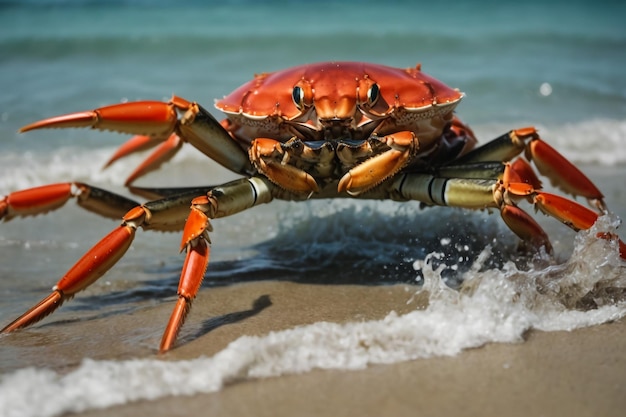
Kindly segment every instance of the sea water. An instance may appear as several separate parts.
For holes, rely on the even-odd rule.
[[[408,68],[420,62],[424,71],[467,94],[457,111],[484,142],[512,128],[535,124],[547,141],[596,178],[619,184],[612,172],[624,173],[626,158],[626,31],[622,22],[625,4],[573,1],[566,7],[539,2],[432,2],[426,6],[402,1],[345,3],[292,1],[288,2],[222,1],[215,4],[126,1],[30,1],[0,3],[0,194],[52,182],[78,180],[123,193],[123,180],[142,159],[136,155],[105,170],[100,169],[125,136],[88,130],[53,130],[18,135],[18,127],[45,117],[125,101],[169,98],[173,93],[207,106],[256,74],[302,63],[330,60],[360,60]],[[402,315],[391,313],[382,320],[340,324],[318,323],[257,337],[243,336],[213,357],[164,362],[138,348],[135,359],[93,360],[87,350],[82,363],[61,363],[46,368],[32,358],[46,356],[51,344],[35,343],[19,353],[0,342],[0,415],[53,415],[162,396],[216,391],[231,381],[301,372],[316,368],[349,369],[439,355],[449,355],[490,342],[519,342],[527,329],[567,330],[614,320],[626,315],[623,293],[625,275],[612,243],[593,238],[596,231],[616,230],[626,211],[626,200],[621,185],[612,186],[605,197],[614,214],[602,218],[594,230],[574,235],[554,222],[541,220],[553,238],[556,257],[519,258],[516,240],[495,215],[447,209],[418,210],[417,204],[346,201],[274,204],[214,222],[212,262],[205,280],[205,287],[255,280],[285,280],[380,285],[399,283],[417,284],[429,307]],[[0,317],[4,325],[43,296],[70,265],[116,223],[94,217],[71,206],[47,216],[0,224]],[[87,305],[79,296],[53,316],[67,319],[108,313],[112,304],[132,312],[142,302],[166,298],[174,292],[182,259],[177,254],[177,235],[139,234],[129,254],[95,287]],[[139,182],[143,185],[213,185],[236,177],[187,147],[170,163]],[[106,297],[107,284],[119,290],[116,301]],[[54,340],[55,328],[44,332]]]

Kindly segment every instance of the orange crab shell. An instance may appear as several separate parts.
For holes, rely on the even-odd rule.
[[[463,93],[446,85],[440,81],[423,73],[418,65],[413,68],[401,69],[382,65],[354,62],[328,62],[299,66],[275,72],[255,75],[254,79],[241,86],[215,104],[216,108],[228,114],[235,114],[254,119],[261,119],[270,116],[277,116],[289,120],[299,116],[301,112],[295,105],[292,98],[293,87],[302,80],[306,80],[314,89],[316,99],[323,97],[335,103],[346,99],[354,101],[359,82],[365,79],[369,79],[378,84],[386,109],[377,109],[380,114],[385,115],[397,108],[403,108],[408,110],[425,109],[437,104],[454,104],[461,100]]]

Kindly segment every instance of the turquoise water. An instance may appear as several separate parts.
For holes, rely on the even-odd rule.
[[[626,35],[626,5],[620,2],[572,1],[566,5],[534,1],[509,3],[500,1],[454,2],[365,1],[337,3],[322,1],[236,1],[171,3],[164,1],[0,1],[0,194],[52,182],[78,180],[121,192],[124,179],[141,159],[132,157],[104,172],[99,169],[126,136],[88,130],[55,130],[18,134],[19,127],[38,119],[130,100],[167,99],[173,94],[200,102],[206,107],[258,73],[304,63],[331,60],[358,60],[407,68],[421,62],[423,71],[466,93],[456,112],[485,142],[514,127],[536,124],[546,139],[572,160],[609,181],[613,171],[623,175],[626,162]],[[212,263],[206,279],[207,285],[250,279],[309,279],[313,275],[345,282],[412,282],[416,276],[416,267],[427,254],[457,246],[465,249],[444,256],[450,267],[469,264],[492,242],[504,243],[492,252],[514,254],[516,242],[495,216],[448,211],[429,211],[425,218],[410,206],[316,202],[297,206],[278,203],[215,223]],[[45,295],[61,274],[90,246],[116,224],[69,207],[48,216],[14,221],[0,225],[0,318],[3,324]],[[134,311],[136,304],[173,295],[182,259],[177,255],[178,235],[139,234],[130,253],[105,279],[118,289],[119,300],[93,296],[83,302],[79,296],[53,316],[67,319],[117,308]],[[192,149],[186,149],[159,172],[140,180],[142,185],[212,184],[231,178]],[[55,348],[46,345],[0,350],[0,374],[31,365],[30,360]],[[610,206],[619,214],[626,213],[626,196],[615,185],[606,196]],[[29,380],[49,376],[33,369],[33,376],[22,374],[6,381],[27,393]],[[557,232],[555,246],[564,248],[563,260],[572,249],[572,234]],[[584,264],[595,260],[579,241],[577,248]],[[482,264],[500,280],[509,276],[486,261]],[[366,214],[370,232],[352,220]],[[106,294],[105,284],[95,284],[95,294]],[[53,388],[58,381],[52,377],[43,384]],[[55,326],[38,330],[54,336]],[[507,300],[491,300],[505,309]],[[57,368],[78,365],[54,363]],[[442,234],[452,233],[452,243]],[[163,323],[153,323],[157,333]],[[609,317],[623,315],[623,308]],[[10,335],[0,343],[11,343]]]

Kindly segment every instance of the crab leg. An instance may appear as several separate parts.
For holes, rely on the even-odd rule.
[[[547,143],[541,140],[534,140],[530,142],[526,152],[528,158],[534,162],[541,174],[553,180],[555,184],[565,191],[574,195],[579,195],[587,198],[597,207],[602,211],[607,211],[603,201],[603,195],[587,176],[583,174],[580,170]]]
[[[273,198],[272,191],[276,188],[267,181],[257,177],[237,180],[212,189],[204,196],[195,198],[191,205],[191,210],[186,222],[181,243],[181,251],[187,249],[187,254],[181,274],[178,290],[178,299],[164,332],[160,346],[160,352],[166,352],[172,348],[200,287],[208,264],[210,251],[208,233],[211,229],[209,219],[228,216],[243,211],[256,205],[270,202]]]
[[[187,216],[190,201],[199,194],[196,189],[178,195],[136,206],[128,211],[122,218],[122,224],[111,232],[89,250],[55,285],[51,294],[1,330],[0,333],[5,333],[28,326],[40,320],[54,311],[65,301],[71,298],[77,293],[93,283],[114,265],[124,254],[132,243],[137,227],[165,231],[181,230]],[[31,190],[10,194],[8,200],[9,214],[14,215],[33,214],[35,206],[49,208],[53,197],[42,204],[41,199],[42,193]],[[59,184],[51,186],[39,187],[52,195],[57,194],[63,197],[55,200],[67,199],[71,185]],[[96,200],[97,206],[107,199],[124,198],[101,190],[104,197]],[[29,201],[28,210],[20,210],[20,204],[12,205],[14,202],[23,203]],[[121,207],[105,207],[109,210],[118,211]],[[90,193],[99,189],[89,188]]]
[[[543,213],[556,219],[576,231],[590,229],[598,219],[598,213],[572,200],[550,193],[539,190],[539,181],[530,167],[524,160],[518,159],[515,163],[506,165],[502,183],[499,190],[495,193],[496,199],[503,198],[500,204],[506,207],[513,207],[521,212],[510,200],[518,197],[529,198],[536,208]],[[528,216],[528,222],[517,222],[512,212],[508,213],[502,210],[503,219],[512,230],[521,237],[526,234],[532,238],[537,233],[530,221],[535,221]],[[626,244],[615,235],[607,233],[598,233],[597,237],[609,240],[617,240],[621,257],[626,260]]]
[[[393,187],[405,198],[422,202],[429,205],[450,206],[474,209],[499,208],[503,219],[509,228],[523,240],[538,248],[544,246],[546,250],[551,251],[551,245],[547,235],[535,220],[509,200],[505,201],[499,191],[500,181],[494,178],[484,177],[487,179],[465,178],[450,178],[425,174],[416,174],[412,173],[403,175],[395,182]],[[487,166],[484,172],[491,172],[493,167]]]
[[[74,182],[47,185],[14,192],[7,195],[0,199],[0,219],[7,221],[15,217],[21,217],[42,214],[61,207],[71,198],[75,198],[78,205],[87,210],[105,217],[118,219],[131,208],[139,204],[127,198],[83,183]]]
[[[515,205],[505,204],[501,208],[501,216],[503,220],[508,227],[512,231],[525,242],[530,243],[533,247],[538,248],[545,247],[547,253],[552,253],[553,251],[548,235],[534,219],[527,213]]]
[[[597,220],[598,214],[594,211],[573,201],[554,194],[543,192],[536,192],[533,201],[536,207],[545,214],[550,215],[569,227],[576,231],[590,229]],[[626,244],[617,236],[611,233],[599,232],[596,237],[612,241],[617,240],[621,259],[626,259]]]
[[[535,163],[540,173],[553,181],[555,185],[569,193],[587,198],[593,206],[598,208],[602,212],[606,211],[606,207],[603,201],[603,195],[587,176],[552,147],[542,140],[533,126],[514,130],[495,139],[459,158],[455,163],[463,164],[473,162],[500,161],[509,161],[524,151],[527,158]]]
[[[253,171],[246,154],[230,135],[214,117],[198,104],[173,95],[169,102],[149,101],[142,101],[118,104],[99,108],[91,111],[75,113],[54,117],[33,123],[20,129],[21,132],[45,128],[89,127],[102,130],[110,130],[138,135],[143,135],[155,138],[155,142],[166,139],[175,132],[183,141],[188,142],[206,155],[228,169],[237,173],[246,174]],[[154,143],[141,137],[131,139],[131,142],[116,153],[116,159]],[[160,158],[154,158],[155,163],[164,163],[163,154]],[[145,164],[143,173],[150,171],[149,163]],[[177,114],[179,110],[183,115],[179,121]]]
[[[467,178],[450,178],[428,174],[414,173],[408,173],[398,176],[391,188],[397,192],[402,199],[419,201],[428,205],[449,206],[473,209],[481,209],[499,206],[494,198],[494,190],[499,180],[492,178],[483,179]]]
[[[187,249],[187,254],[182,270],[177,293],[178,299],[164,332],[160,346],[160,351],[164,352],[170,350],[174,343],[191,307],[191,302],[196,296],[201,284],[208,265],[210,252],[208,232],[211,228],[207,215],[196,207],[198,198],[193,203],[190,214],[184,227],[182,250]]]
[[[7,333],[31,325],[55,311],[62,303],[93,283],[108,271],[125,253],[133,241],[136,229],[169,231],[181,229],[184,223],[181,250],[187,249],[187,255],[181,275],[178,293],[179,298],[163,336],[161,351],[168,351],[172,346],[201,284],[209,260],[209,243],[208,232],[212,230],[208,218],[224,217],[272,200],[275,187],[263,179],[254,177],[234,181],[221,186],[206,188],[202,197],[193,198],[199,194],[199,189],[188,189],[179,194],[132,208],[123,217],[122,224],[106,236],[86,253],[57,283],[50,294],[22,315],[2,329],[0,333]],[[3,201],[5,211],[12,215],[34,214],[34,206],[44,211],[61,204],[71,196],[71,185],[62,184],[58,186],[41,187],[51,195],[44,203],[40,202],[42,193],[20,192],[14,193]],[[36,194],[35,202],[27,205],[28,209],[19,211],[22,203],[32,198]],[[188,208],[191,200],[191,214]]]
[[[179,136],[175,134],[171,134],[169,138],[155,149],[155,151],[148,156],[129,176],[125,181],[125,185],[128,186],[132,184],[136,179],[147,174],[148,173],[157,169],[164,163],[168,161],[181,149],[183,142]]]
[[[105,164],[103,168],[106,168],[118,160],[133,153],[140,152],[150,149],[162,142],[164,138],[142,135],[135,135],[121,146],[117,150],[109,159]]]
[[[494,207],[499,208],[503,219],[509,228],[523,240],[537,247],[545,246],[550,252],[551,246],[547,235],[533,218],[517,206],[516,201],[522,199],[529,199],[537,209],[561,222],[576,231],[590,229],[599,217],[597,213],[569,199],[535,189],[534,185],[538,181],[533,174],[530,178],[524,177],[528,164],[505,164],[503,173],[495,177],[487,174],[483,179],[471,178],[481,172],[495,172],[488,162],[483,170],[479,169],[481,164],[473,164],[466,178],[449,178],[444,176],[415,173],[404,174],[394,181],[392,187],[402,198],[419,201],[429,205],[451,206],[475,209]],[[611,240],[619,239],[620,256],[626,260],[626,245],[616,236],[600,233],[599,237]]]
[[[124,219],[124,223],[106,236],[84,255],[57,283],[53,288],[52,293],[22,315],[2,329],[0,333],[7,333],[30,325],[42,319],[56,310],[66,300],[73,297],[75,293],[87,287],[99,278],[122,257],[132,242],[136,227],[134,216],[143,214],[132,209]]]

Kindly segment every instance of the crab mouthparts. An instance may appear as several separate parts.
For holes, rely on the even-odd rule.
[[[348,138],[349,139],[353,139],[354,130],[352,127],[352,119],[331,118],[329,119],[320,119],[319,121],[322,128],[324,139],[328,141],[336,141]]]

